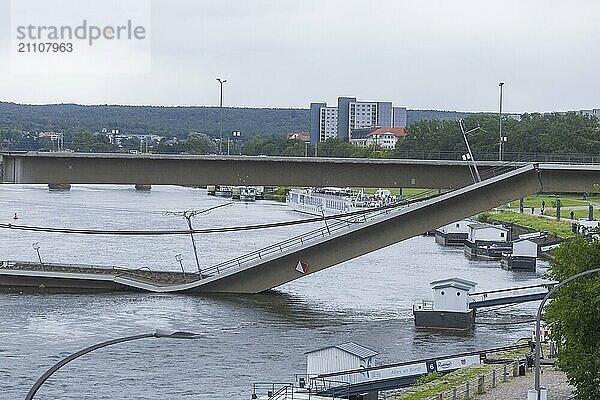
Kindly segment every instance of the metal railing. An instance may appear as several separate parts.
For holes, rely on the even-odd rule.
[[[516,162],[533,162],[556,163],[581,164],[600,164],[600,154],[563,153],[559,154],[532,153],[522,152],[503,152],[503,161]],[[404,159],[441,160],[462,160],[465,151],[439,151],[417,150],[408,150],[406,151],[396,150],[393,158]],[[494,153],[476,153],[475,158],[479,161],[498,161],[498,152]]]
[[[253,383],[253,388],[252,399],[258,399],[258,397],[262,392],[270,400],[293,400],[294,384],[292,383],[283,383],[273,382],[269,383],[263,382]]]
[[[368,222],[397,210],[409,204],[435,197],[441,193],[439,189],[428,189],[414,197],[406,198],[406,202],[400,202],[390,206],[375,208],[371,211],[360,211],[347,214],[345,220],[343,215],[336,216],[324,217],[325,226],[261,249],[201,270],[204,276],[212,276],[234,268],[240,268],[251,263],[262,260],[276,254],[280,254],[291,249],[309,244],[345,229],[348,229],[355,224]],[[496,167],[487,170],[481,174],[483,180],[495,177],[519,166],[514,162],[506,162]],[[472,182],[468,178],[454,182],[448,186],[453,189],[465,186]],[[333,219],[334,223],[326,223]]]
[[[313,243],[321,239],[332,235],[342,230],[348,229],[353,226],[371,221],[378,217],[386,215],[399,208],[406,206],[406,203],[399,203],[392,207],[376,208],[372,211],[350,217],[345,219],[341,216],[337,219],[327,218],[323,218],[323,221],[327,221],[325,226],[274,244],[253,252],[226,261],[202,270],[204,275],[209,275],[220,274],[229,269],[241,267],[250,263],[265,259],[275,254],[280,254],[291,249]]]

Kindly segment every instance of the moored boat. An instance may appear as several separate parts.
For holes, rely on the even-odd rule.
[[[313,215],[334,215],[347,213],[368,208],[374,208],[392,204],[397,202],[397,198],[391,195],[390,191],[386,189],[379,189],[375,194],[371,195],[365,194],[363,190],[355,192],[350,188],[328,187],[320,188],[290,189],[286,197],[286,203],[292,210]]]

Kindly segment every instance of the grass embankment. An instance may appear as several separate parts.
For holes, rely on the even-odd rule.
[[[461,385],[491,371],[493,365],[481,364],[457,370],[442,376],[434,380],[414,387],[394,397],[399,400],[419,400],[428,399],[440,393]]]
[[[500,222],[507,222],[526,227],[539,231],[546,231],[563,238],[569,238],[575,236],[571,230],[571,221],[567,220],[559,220],[528,214],[522,214],[511,211],[497,211],[482,214],[480,218],[483,222],[486,220]]]
[[[546,208],[556,208],[556,199],[560,199],[561,207],[587,206],[588,201],[600,201],[600,195],[587,196],[585,200],[581,195],[564,195],[540,194],[524,197],[524,207],[529,208],[533,207],[537,208],[541,208],[542,202],[543,200]],[[518,209],[519,207],[519,199],[511,202],[509,207]]]

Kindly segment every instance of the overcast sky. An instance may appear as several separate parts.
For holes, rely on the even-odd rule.
[[[367,100],[385,100],[413,109],[435,109],[473,111],[493,111],[498,109],[498,81],[504,81],[504,109],[508,112],[568,110],[600,107],[600,1],[452,0],[152,0],[151,48],[152,70],[146,74],[56,75],[33,75],[11,74],[8,62],[0,62],[0,100],[27,103],[142,104],[165,105],[218,105],[219,96],[217,77],[226,78],[224,101],[226,106],[270,107],[307,107],[312,100],[335,103],[338,96],[352,96]],[[10,48],[9,0],[0,0],[0,49],[3,61],[8,60]]]

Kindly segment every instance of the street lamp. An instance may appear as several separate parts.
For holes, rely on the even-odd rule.
[[[504,82],[500,82],[499,85],[500,90],[499,111],[499,134],[500,138],[499,147],[499,161],[502,161],[502,148],[504,139],[502,135],[502,106],[503,88]]]
[[[187,279],[184,268],[182,262],[183,258],[181,254],[174,255],[177,262],[178,261],[180,265],[184,278],[184,279],[187,284]]]
[[[199,334],[190,332],[176,331],[156,330],[155,332],[119,338],[99,343],[83,349],[66,357],[47,370],[35,383],[31,388],[26,396],[25,400],[31,400],[40,388],[49,377],[62,367],[71,361],[95,350],[108,346],[120,343],[139,339],[150,338],[165,338],[188,339],[195,339],[201,337]]]
[[[231,135],[234,142],[234,146],[241,137],[241,132],[239,131],[232,131],[232,133]],[[239,153],[241,156],[241,145],[239,148]],[[228,156],[229,154],[229,140],[228,142]]]
[[[220,85],[220,98],[219,107],[220,111],[219,128],[220,137],[219,146],[219,154],[222,154],[222,134],[223,128],[222,123],[223,111],[222,113],[223,101],[223,84],[227,82],[228,81],[220,78],[216,78]]]
[[[41,267],[43,268],[43,264],[40,252],[40,247],[39,242],[35,242],[31,244],[34,250],[36,250]]]
[[[597,268],[576,274],[555,285],[547,294],[543,299],[538,309],[536,321],[535,351],[535,395],[537,400],[541,400],[540,387],[541,368],[540,364],[541,344],[541,319],[543,308],[547,300],[560,288],[566,284],[574,280],[592,273],[600,272],[600,268]]]
[[[194,236],[194,232],[191,220],[194,217],[200,214],[206,213],[212,210],[222,207],[231,205],[234,203],[227,203],[219,205],[203,210],[188,210],[181,212],[163,212],[163,215],[173,215],[182,216],[186,219],[188,226],[192,245],[193,249],[199,277],[201,280],[203,277],[202,272],[200,267],[197,249],[195,240]]]

